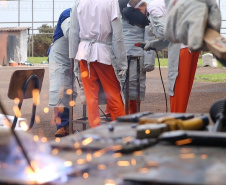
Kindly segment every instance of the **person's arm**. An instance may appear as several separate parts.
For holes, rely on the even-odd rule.
[[[117,64],[117,70],[118,70],[120,74],[118,75],[125,75],[125,71],[126,71],[128,66],[127,62],[126,49],[124,41],[123,31],[121,18],[119,17],[117,18],[115,18],[112,22],[112,29],[113,33],[112,38],[112,45],[114,53],[116,58]]]
[[[61,28],[63,32],[65,38],[68,38],[69,36],[70,21],[70,17],[69,17],[63,21],[61,25]]]
[[[73,58],[74,59],[76,55],[80,41],[79,33],[80,29],[77,15],[77,8],[79,1],[80,0],[77,0],[74,4],[74,5],[71,10],[70,17],[70,22],[69,39],[69,58]]]
[[[203,45],[204,35],[207,28],[211,28],[219,33],[221,26],[221,15],[220,10],[215,0],[183,0],[173,1],[165,0],[168,5],[167,10],[166,29],[164,33],[165,37],[172,42],[180,42],[188,46],[190,50],[194,51],[202,49]]]
[[[144,65],[142,71],[145,72],[149,72],[153,70],[154,70],[155,62],[155,51],[144,51]],[[144,42],[147,43],[148,43],[154,40],[155,39],[154,35],[151,35],[147,33],[149,32],[145,29],[147,29],[145,26],[144,33]]]

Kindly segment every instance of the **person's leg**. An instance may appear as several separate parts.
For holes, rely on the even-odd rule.
[[[189,86],[189,90],[188,88],[189,95],[190,97],[190,93],[192,88],[195,75],[197,67],[199,56],[200,52],[193,52],[189,55],[191,55],[191,67],[190,71]]]
[[[111,65],[107,65],[103,64],[97,62],[97,65],[95,66],[95,70],[97,73],[103,88],[107,102],[111,115],[112,120],[115,120],[116,117],[125,115],[125,111],[124,106],[121,95],[121,90],[120,85],[117,79],[113,68]]]
[[[181,49],[180,54],[178,70],[178,75],[175,83],[174,90],[174,96],[170,96],[170,102],[171,112],[183,113],[186,112],[188,102],[191,90],[193,84],[194,76],[197,65],[197,59],[195,65],[195,60],[192,60],[192,55],[187,48],[183,48],[185,49]]]
[[[57,130],[55,134],[55,137],[62,137],[68,135],[69,133],[68,127],[69,123],[69,109],[65,107],[54,107],[54,120],[56,124],[57,128]]]
[[[88,119],[90,127],[92,128],[97,126],[100,125],[100,118],[98,102],[98,98],[99,86],[98,77],[97,75],[94,66],[98,63],[96,62],[91,62],[90,65],[90,78],[87,64],[87,62],[83,60],[81,61],[80,62],[80,70],[82,82],[86,99],[88,115]]]
[[[129,114],[137,113],[137,101],[135,100],[129,100]],[[139,101],[139,107],[140,105],[141,101],[140,103]]]

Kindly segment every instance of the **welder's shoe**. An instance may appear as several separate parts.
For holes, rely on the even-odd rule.
[[[69,135],[69,126],[68,125],[66,126],[61,128],[56,131],[55,136],[56,137],[63,137]]]

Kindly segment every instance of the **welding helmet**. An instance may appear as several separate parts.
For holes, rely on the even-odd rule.
[[[149,21],[146,15],[145,15],[140,11],[137,9],[133,7],[127,7],[123,9],[122,14],[125,20],[126,20],[130,23],[129,24],[138,26],[143,28],[148,25],[149,25]]]

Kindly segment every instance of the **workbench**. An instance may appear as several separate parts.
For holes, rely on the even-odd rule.
[[[86,130],[63,138],[58,138],[50,143],[57,156],[63,158],[64,160],[71,161],[75,169],[73,174],[69,175],[69,180],[64,184],[91,185],[129,185],[170,184],[189,184],[196,185],[209,184],[213,185],[226,183],[226,147],[183,145],[177,146],[166,141],[159,141],[154,138],[146,140],[136,140],[136,131],[137,123],[130,123],[117,121],[113,121],[95,128]],[[129,142],[133,141],[132,146]]]

